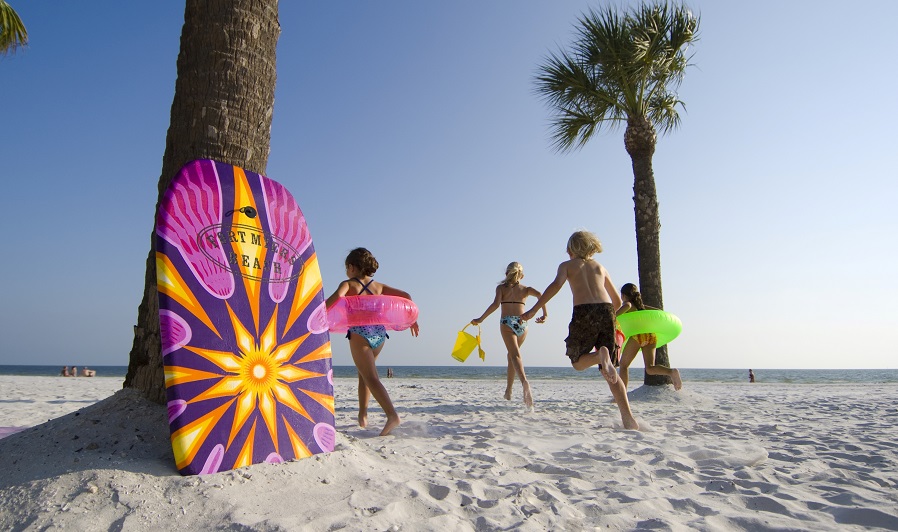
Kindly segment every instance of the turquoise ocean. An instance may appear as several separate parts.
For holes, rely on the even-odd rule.
[[[757,383],[815,384],[838,383],[898,383],[898,369],[773,369],[753,368]],[[385,378],[388,367],[393,369],[395,379],[409,378],[430,379],[505,380],[506,367],[474,365],[469,363],[464,365],[443,366],[379,366],[381,377]],[[748,382],[748,368],[736,369],[680,368],[683,380],[687,382],[708,382],[729,383]],[[527,378],[538,380],[587,380],[599,378],[598,370],[578,372],[568,367],[526,367]],[[25,376],[59,376],[62,368],[58,366],[36,365],[0,365],[0,375]],[[97,372],[97,376],[125,378],[127,366],[89,366]],[[355,366],[334,366],[334,377],[357,377]],[[641,382],[643,375],[642,368],[630,368],[630,382]]]

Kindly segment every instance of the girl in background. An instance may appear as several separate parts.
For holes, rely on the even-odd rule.
[[[628,384],[628,369],[638,353],[641,349],[643,356],[646,374],[655,375],[666,375],[670,376],[676,390],[682,389],[682,381],[678,370],[661,366],[655,364],[655,356],[657,339],[655,334],[651,333],[633,335],[627,341],[624,347],[620,362],[619,372],[625,386]],[[649,309],[658,310],[644,304],[638,289],[633,283],[626,283],[621,288],[621,296],[622,304],[616,313],[617,316],[630,312]]]

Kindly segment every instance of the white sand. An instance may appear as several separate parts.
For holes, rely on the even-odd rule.
[[[634,412],[642,426],[639,432],[623,430],[606,385],[598,378],[592,382],[533,381],[537,409],[529,414],[520,403],[520,386],[512,404],[502,400],[503,381],[384,380],[404,422],[390,437],[376,437],[384,418],[379,408],[373,406],[368,431],[356,427],[355,379],[336,379],[338,440],[335,452],[279,465],[264,464],[203,477],[180,477],[173,466],[164,410],[128,390],[74,412],[121,387],[117,379],[0,377],[0,426],[32,425],[59,415],[63,417],[0,439],[0,530],[151,530],[164,528],[250,530],[634,530],[846,530],[872,528],[898,530],[898,386],[722,384],[685,383],[684,390],[630,388]]]

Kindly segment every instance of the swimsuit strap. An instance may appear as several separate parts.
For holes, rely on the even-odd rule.
[[[353,280],[359,283],[362,287],[361,291],[367,291],[369,294],[374,295],[368,288],[368,287],[373,281],[373,279],[366,284],[367,283],[362,283],[362,281],[357,278],[353,278],[350,280]]]
[[[501,301],[502,304],[524,304],[524,301]],[[513,285],[509,285],[507,284],[504,286],[508,287],[513,286],[521,284],[519,282]]]

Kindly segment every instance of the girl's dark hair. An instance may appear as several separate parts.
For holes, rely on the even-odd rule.
[[[365,276],[373,276],[379,266],[378,262],[370,251],[364,248],[358,247],[360,248],[353,249],[347,256],[345,260],[345,265],[356,267]]]
[[[633,306],[639,310],[645,310],[645,306],[642,300],[641,294],[635,284],[630,283],[626,283],[621,287],[621,291],[622,295],[626,296],[629,300]]]

